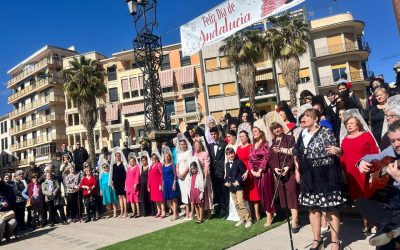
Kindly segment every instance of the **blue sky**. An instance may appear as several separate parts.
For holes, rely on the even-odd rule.
[[[86,52],[95,50],[107,56],[119,51],[132,48],[132,41],[135,34],[133,20],[129,14],[124,0],[42,0],[38,1],[26,0],[2,0],[0,10],[0,115],[9,111],[13,108],[7,104],[7,97],[11,94],[6,88],[6,83],[9,78],[6,72],[26,57],[47,44],[63,47],[74,45],[79,52]],[[356,19],[366,22],[365,33],[365,39],[373,50],[369,58],[369,69],[377,74],[383,74],[388,82],[394,81],[394,73],[392,69],[395,62],[400,61],[400,39],[396,24],[391,0],[337,0],[337,6],[333,0],[306,0],[307,11],[315,14],[310,19],[348,11],[352,13]],[[172,1],[158,0],[158,16],[159,26],[157,33],[162,36],[163,45],[179,42],[179,26],[189,21],[222,2],[222,0],[176,0]]]

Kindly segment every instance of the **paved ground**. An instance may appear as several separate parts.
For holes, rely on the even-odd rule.
[[[95,222],[83,223],[76,223],[64,226],[60,225],[53,228],[47,227],[30,232],[22,236],[16,242],[13,237],[8,245],[4,242],[0,247],[2,249],[18,250],[25,249],[35,250],[52,249],[60,250],[65,249],[71,250],[80,249],[95,249],[155,231],[181,223],[184,220],[179,220],[171,222],[169,218],[163,219],[158,219],[148,217],[144,218],[128,219],[129,218],[102,219]]]
[[[287,222],[286,223],[278,227],[246,241],[229,249],[236,250],[247,249],[256,250],[260,249],[267,250],[290,250],[291,248]],[[371,247],[361,232],[361,220],[357,217],[352,216],[351,218],[346,218],[341,227],[341,237],[343,249],[348,250],[371,250],[376,248]],[[294,245],[295,249],[309,249],[313,240],[312,235],[311,226],[308,224],[302,227],[299,233],[293,235]],[[329,233],[324,234],[325,248],[330,250],[330,231]],[[303,225],[307,222],[308,217],[302,217]]]

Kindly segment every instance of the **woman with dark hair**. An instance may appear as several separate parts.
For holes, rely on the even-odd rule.
[[[140,186],[139,190],[140,202],[140,210],[141,216],[147,216],[155,214],[150,199],[150,193],[148,189],[148,179],[149,167],[150,159],[149,155],[147,151],[143,151],[139,153],[140,155],[140,165],[141,169],[140,174]]]
[[[296,123],[297,121],[292,112],[286,101],[281,101],[281,102],[278,108],[279,115],[280,115],[282,119],[288,127],[290,129],[294,128],[296,125]]]
[[[292,233],[297,233],[300,228],[298,222],[298,196],[299,192],[298,185],[295,179],[295,166],[294,157],[290,155],[281,154],[273,150],[273,148],[281,148],[279,147],[290,148],[295,145],[295,138],[291,135],[287,135],[284,133],[282,125],[281,126],[278,122],[274,122],[270,125],[270,129],[273,136],[272,144],[269,151],[270,154],[268,160],[268,164],[270,168],[274,170],[275,175],[278,179],[280,178],[278,190],[280,203],[281,208],[285,208],[290,209],[292,217],[291,221],[292,229]],[[283,184],[285,182],[286,194],[284,194]]]
[[[243,130],[247,131],[250,137],[250,140],[252,140],[252,127],[254,120],[253,114],[249,108],[245,107],[243,107],[240,112],[239,115],[240,124],[238,127],[237,131],[241,131]]]
[[[301,90],[300,97],[300,105],[303,105],[309,103],[307,100],[311,100],[314,95],[313,93],[308,90],[303,90],[302,92]]]
[[[354,92],[350,91],[352,87],[352,83],[340,82],[337,86],[339,93],[340,100],[344,102],[346,109],[358,109],[361,115],[363,116],[364,120],[369,120],[368,112],[364,109],[359,98]]]
[[[162,165],[160,162],[161,155],[160,157],[157,153],[152,153],[151,158],[151,165],[148,172],[148,179],[147,188],[150,194],[150,200],[156,204],[157,212],[157,213],[154,218],[165,218],[165,206],[163,197],[162,182]]]
[[[330,221],[331,228],[332,249],[340,249],[339,235],[340,223],[339,212],[344,206],[347,200],[344,195],[343,190],[343,183],[338,158],[338,153],[335,149],[337,145],[337,141],[333,133],[328,129],[319,125],[320,113],[314,109],[307,109],[302,117],[301,122],[303,129],[296,144],[293,148],[274,148],[275,152],[287,154],[294,154],[297,158],[300,164],[300,190],[299,203],[309,210],[309,217],[313,235],[312,249],[316,250],[321,248],[324,243],[321,237],[321,224],[322,212],[326,212],[328,221]]]
[[[254,125],[254,127],[252,130],[254,141],[250,153],[249,161],[250,169],[251,174],[254,176],[254,183],[257,188],[260,198],[262,206],[267,215],[266,222],[264,225],[266,227],[271,225],[273,220],[273,216],[275,212],[275,205],[273,199],[273,177],[272,170],[267,166],[267,162],[269,153],[268,147],[268,143],[266,139],[264,130],[266,126],[262,120],[258,120]]]
[[[243,130],[239,132],[239,144],[237,148],[237,152],[236,152],[238,159],[242,161],[246,167],[246,171],[244,175],[243,174],[244,187],[243,191],[244,199],[248,201],[251,209],[252,213],[253,220],[260,221],[260,197],[258,193],[257,187],[255,185],[254,180],[254,176],[252,175],[250,166],[249,162],[250,154],[252,147],[249,136],[247,132]]]

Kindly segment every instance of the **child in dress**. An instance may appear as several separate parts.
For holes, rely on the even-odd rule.
[[[203,221],[204,205],[204,182],[201,170],[198,163],[197,158],[196,160],[192,161],[190,165],[191,184],[190,195],[190,199],[192,208],[194,207],[197,215],[197,219],[196,223],[200,225]]]
[[[110,218],[111,216],[111,205],[113,208],[113,218],[117,218],[117,199],[115,191],[109,184],[109,174],[110,168],[107,162],[102,163],[102,171],[99,178],[100,186],[100,194],[102,198],[103,205],[105,205],[107,210],[107,214],[108,214],[106,218]]]
[[[134,218],[140,217],[139,200],[139,195],[140,173],[140,168],[137,164],[136,158],[132,155],[129,160],[129,165],[127,171],[125,185],[127,201],[131,204],[132,212],[131,218],[136,217]]]

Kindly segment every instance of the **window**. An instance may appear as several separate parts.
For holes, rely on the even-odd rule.
[[[50,115],[50,109],[46,109],[45,112],[45,116]]]
[[[26,123],[26,117],[24,117],[21,119],[21,123],[24,124]]]
[[[282,74],[280,74],[282,73],[278,74],[278,79],[279,87],[285,87],[286,86],[285,81]]]
[[[119,148],[120,144],[121,136],[121,132],[114,132],[113,134],[112,132],[113,138],[113,145],[114,147],[118,146]]]
[[[230,67],[228,61],[227,62],[227,57],[225,56],[221,57],[220,58],[220,68],[223,69],[228,68]]]
[[[112,81],[117,80],[116,70],[116,66],[114,65],[107,68],[107,75],[108,81]]]
[[[162,88],[162,93],[174,92],[173,91],[173,87],[172,86],[170,87]]]
[[[5,138],[5,149],[8,149],[8,138]]]
[[[22,139],[23,141],[27,141],[27,134],[23,134]]]
[[[337,81],[342,78],[345,79],[347,79],[347,75],[346,70],[347,72],[346,64],[337,64],[335,65],[331,65],[332,73],[334,81]]]
[[[32,134],[32,138],[37,138],[37,131],[33,131]]]
[[[181,67],[191,65],[191,60],[190,56],[183,57],[182,55],[182,51],[180,51],[181,65]]]
[[[5,150],[4,139],[1,139],[1,151],[4,151]]]
[[[185,100],[186,113],[195,112],[196,110],[196,104],[195,97],[186,97]]]
[[[68,117],[68,126],[73,126],[73,114],[69,114]]]
[[[166,113],[167,117],[171,117],[169,116],[173,115],[171,114],[175,112],[174,102],[173,100],[171,101],[165,101]]]
[[[210,98],[215,97],[219,97],[220,95],[220,85],[218,84],[216,85],[212,85],[208,86],[208,93]]]
[[[167,70],[171,68],[170,64],[170,60],[169,55],[163,55],[163,58],[161,66],[161,70]]]
[[[133,91],[131,91],[131,96],[132,98],[140,96],[139,95],[139,91],[137,90]]]
[[[3,126],[4,123],[2,123],[0,124],[1,128],[1,134],[3,134],[4,133]]]
[[[36,114],[31,114],[31,117],[32,125],[36,125]]]
[[[225,96],[231,96],[236,95],[236,87],[234,82],[230,83],[224,83],[223,86],[223,92]]]
[[[301,83],[305,83],[310,81],[310,73],[309,68],[303,68],[305,69],[300,69],[299,72],[300,81]]]
[[[124,92],[123,95],[123,99],[129,99],[130,97],[130,92]]]
[[[109,91],[109,96],[110,102],[118,102],[119,98],[118,97],[118,89],[116,88],[110,88]]]
[[[217,69],[218,68],[217,65],[217,58],[208,58],[210,59],[205,59],[205,67],[206,71],[212,71]]]
[[[212,116],[218,121],[224,116],[223,111],[219,111],[217,112],[211,112],[211,116]]]
[[[7,122],[4,122],[4,131],[6,134],[7,130]]]
[[[139,137],[145,136],[144,135],[144,129],[139,129],[138,132]]]
[[[182,85],[182,89],[187,89],[194,88],[195,87],[194,83],[187,83]]]
[[[73,114],[74,118],[74,125],[79,125],[80,123],[79,114],[75,113],[77,114]]]

